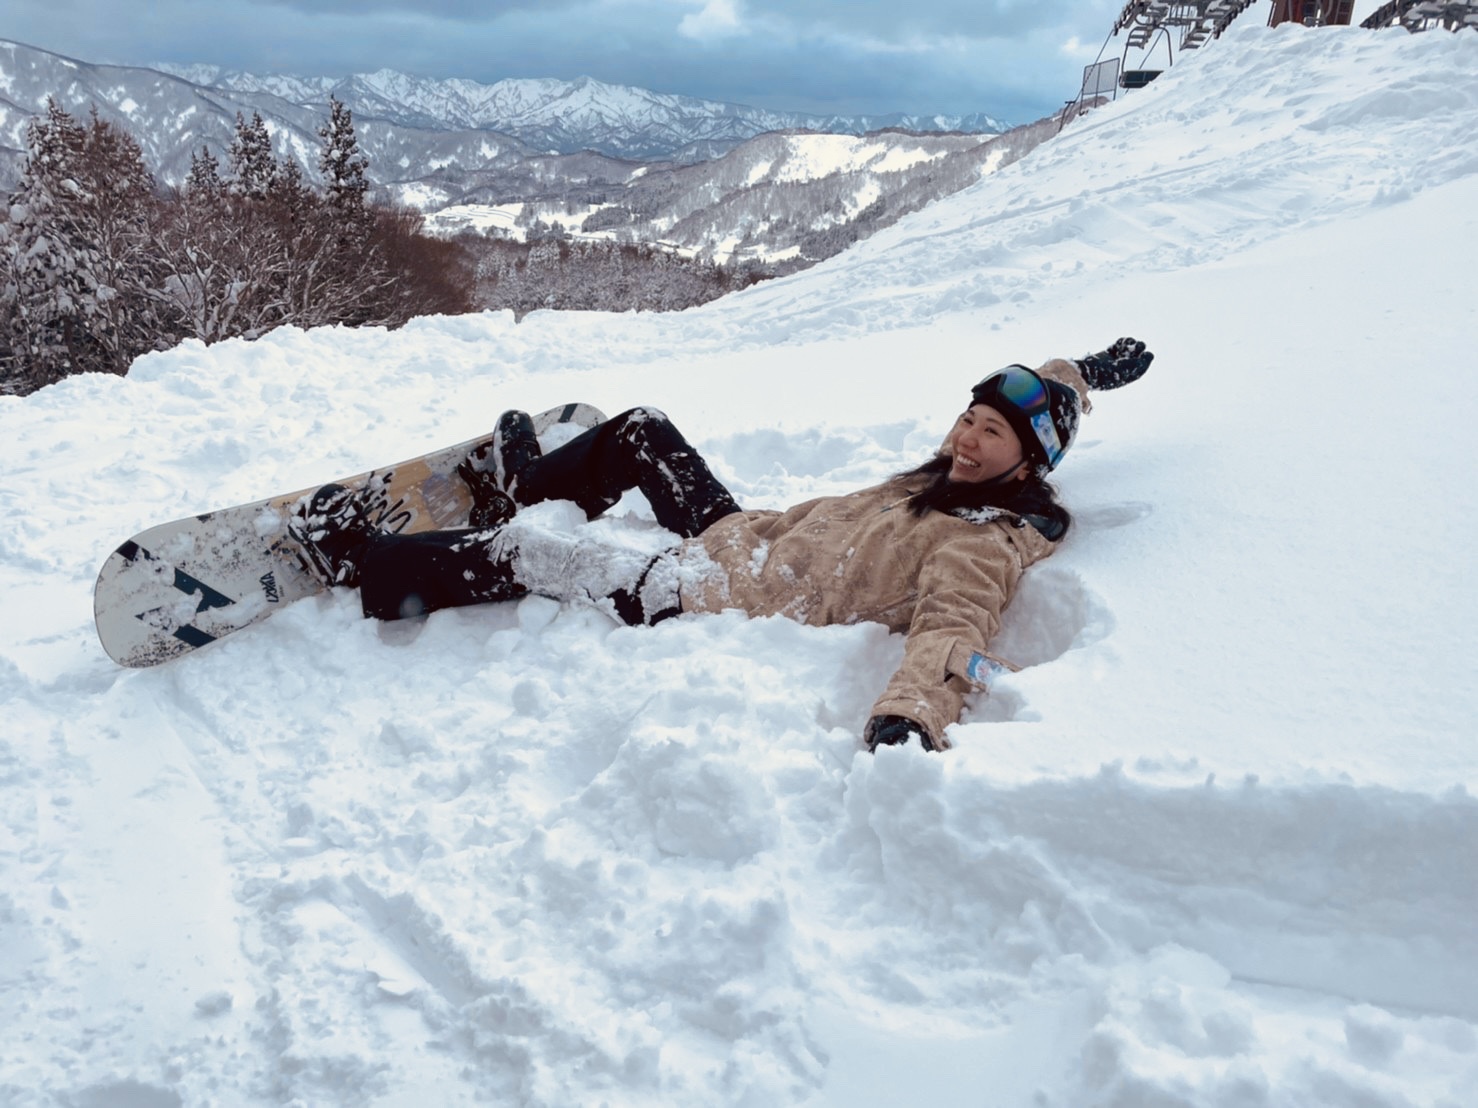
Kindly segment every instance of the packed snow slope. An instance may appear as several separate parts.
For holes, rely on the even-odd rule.
[[[79,378],[0,405],[0,812],[0,1101],[10,1105],[346,1104],[1446,1106],[1478,1104],[1478,714],[1473,269],[1478,243],[1478,36],[1260,27],[1251,18],[1144,90],[1090,115],[1026,159],[813,270],[677,316],[504,315],[421,320],[399,331],[294,331],[141,358],[126,378]],[[996,646],[1025,668],[972,702],[947,754],[862,750],[858,732],[903,648],[877,625],[816,628],[728,613],[627,630],[596,611],[532,599],[377,626],[343,589],[158,670],[120,671],[93,641],[90,585],[108,550],[147,524],[322,481],[479,434],[507,406],[658,404],[689,433],[746,506],[774,507],[867,484],[927,457],[979,377],[1007,362],[1086,353],[1127,332],[1147,338],[1160,357],[1141,383],[1102,396],[1057,477],[1077,523],[1057,554],[1029,572]],[[647,541],[656,525],[634,497],[598,524]]]

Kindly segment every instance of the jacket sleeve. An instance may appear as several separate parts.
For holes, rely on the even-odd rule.
[[[918,584],[919,599],[908,629],[903,662],[872,709],[872,715],[895,715],[912,719],[927,730],[937,749],[949,748],[944,729],[959,718],[967,693],[985,683],[985,675],[994,662],[986,653],[988,643],[998,630],[1003,609],[1015,590],[1025,563],[1003,524],[989,526],[983,533],[956,538],[932,552],[921,567]]]

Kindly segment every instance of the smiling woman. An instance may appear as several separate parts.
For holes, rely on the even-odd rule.
[[[1090,410],[1075,378],[1052,373],[1055,362],[1037,371],[1015,364],[985,378],[972,389],[972,405],[961,414],[937,456],[903,476],[929,477],[931,483],[910,498],[910,510],[919,517],[930,511],[1009,512],[1027,521],[1052,542],[1060,541],[1072,522],[1044,478],[1059,463],[1075,437],[1081,412]],[[1094,388],[1109,388],[1114,375],[1103,367],[1116,363],[1129,367],[1119,384],[1143,374],[1153,356],[1133,339],[1122,339],[1109,350],[1074,362]]]
[[[541,452],[529,415],[513,410],[500,417],[488,458],[470,456],[462,471],[473,493],[472,527],[401,535],[378,532],[360,490],[325,485],[305,504],[294,536],[312,551],[328,584],[358,585],[366,616],[393,620],[443,608],[536,595],[597,605],[628,626],[652,625],[677,616],[739,609],[752,616],[784,616],[812,626],[877,622],[906,637],[904,661],[875,703],[863,737],[869,748],[916,738],[927,751],[950,747],[945,730],[959,718],[967,697],[1000,666],[987,649],[1025,568],[1052,553],[1071,521],[1045,480],[1071,446],[1089,388],[1114,388],[1142,376],[1153,358],[1141,342],[1123,338],[1106,351],[1074,361],[1054,359],[1034,371],[1015,364],[981,380],[937,455],[921,466],[858,493],[815,499],[784,511],[744,511],[674,425],[658,410],[638,407],[591,428],[547,455]],[[593,519],[635,488],[645,495],[659,524],[678,539],[657,554],[611,544],[597,528],[552,529],[536,506],[562,501]]]
[[[952,461],[949,480],[977,484],[1002,480],[1020,480],[1028,470],[1021,442],[1003,415],[982,404],[975,404],[961,414],[951,435]]]

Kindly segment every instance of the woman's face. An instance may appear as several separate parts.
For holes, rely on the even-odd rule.
[[[975,404],[961,414],[949,438],[952,465],[948,475],[952,481],[976,483],[1010,475],[1017,480],[1023,479],[1031,469],[1019,439],[1004,417],[995,409],[983,404]]]

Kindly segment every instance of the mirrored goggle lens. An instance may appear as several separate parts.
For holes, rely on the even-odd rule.
[[[1029,416],[1048,408],[1048,399],[1045,385],[1037,375],[1024,368],[1012,366],[998,373],[1000,394]]]

